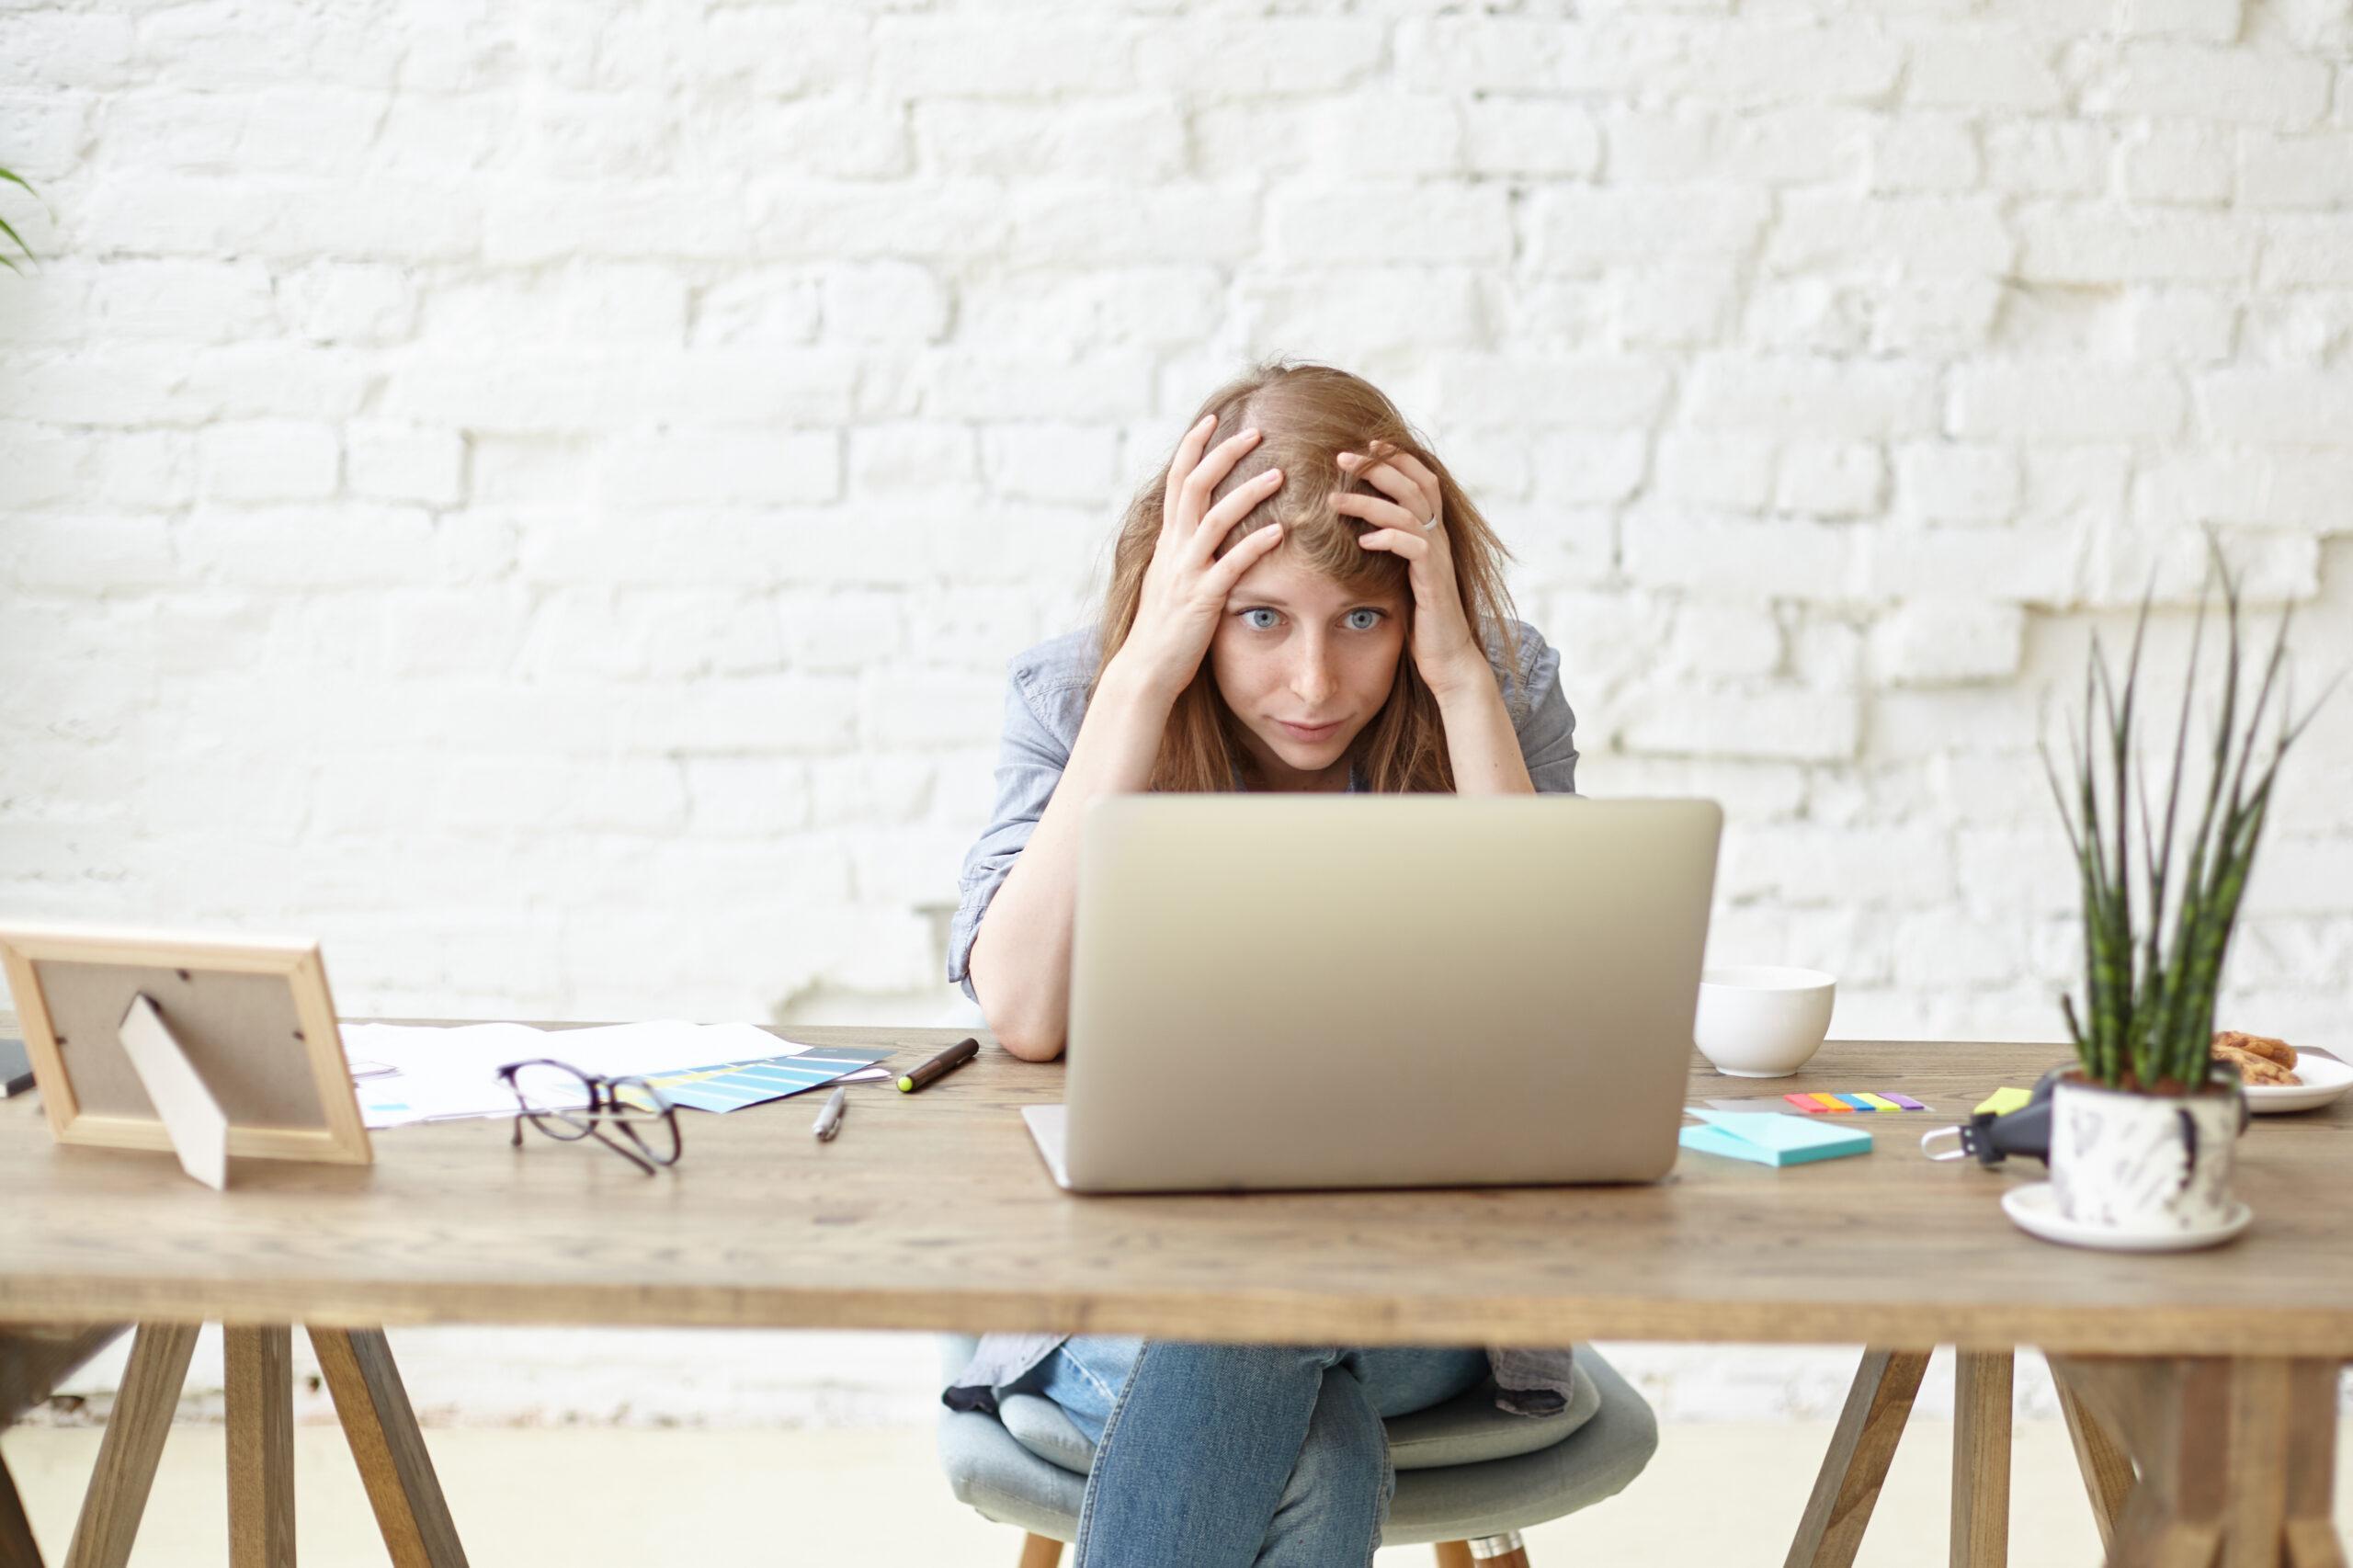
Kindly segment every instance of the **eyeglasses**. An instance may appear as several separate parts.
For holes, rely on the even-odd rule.
[[[683,1151],[675,1108],[654,1085],[636,1076],[608,1077],[588,1074],[551,1059],[535,1059],[504,1065],[496,1071],[517,1096],[518,1106],[511,1143],[520,1146],[522,1125],[527,1119],[541,1132],[564,1142],[593,1136],[650,1174],[675,1164]],[[608,1126],[617,1128],[628,1140],[627,1145],[605,1132]]]

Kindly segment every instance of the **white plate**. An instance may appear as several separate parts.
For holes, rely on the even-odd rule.
[[[2353,1066],[2333,1058],[2302,1051],[2293,1071],[2303,1082],[2299,1085],[2245,1085],[2244,1090],[2251,1113],[2265,1114],[2306,1110],[2328,1104],[2353,1087]]]
[[[2204,1230],[2165,1233],[2125,1233],[2069,1220],[2059,1212],[2051,1184],[2047,1181],[2012,1187],[2004,1193],[2001,1200],[2004,1210],[2016,1224],[2042,1240],[2104,1250],[2143,1252],[2188,1250],[2219,1244],[2238,1235],[2251,1222],[2252,1210],[2243,1201],[2234,1200],[2232,1214],[2218,1226]]]

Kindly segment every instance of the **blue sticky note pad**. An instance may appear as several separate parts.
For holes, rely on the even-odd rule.
[[[1691,1112],[1708,1125],[1683,1128],[1678,1140],[1682,1147],[1766,1165],[1779,1166],[1870,1152],[1874,1147],[1870,1134],[1842,1119],[1836,1123],[1793,1115],[1716,1111],[1694,1108]]]

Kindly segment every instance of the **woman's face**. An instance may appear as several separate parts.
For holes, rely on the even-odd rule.
[[[1346,789],[1347,745],[1387,700],[1405,642],[1404,605],[1396,594],[1370,597],[1293,561],[1281,546],[1257,562],[1235,585],[1210,646],[1212,675],[1226,703],[1245,728],[1245,742],[1276,790]],[[1296,723],[1325,726],[1310,733],[1291,728]]]

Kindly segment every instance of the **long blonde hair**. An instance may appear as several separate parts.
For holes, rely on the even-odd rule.
[[[1363,453],[1376,438],[1418,459],[1437,475],[1460,596],[1468,623],[1483,641],[1501,635],[1507,681],[1516,686],[1520,656],[1502,568],[1510,554],[1441,460],[1423,444],[1385,394],[1355,374],[1311,362],[1270,358],[1212,392],[1187,424],[1217,415],[1205,451],[1243,429],[1256,426],[1263,435],[1211,492],[1211,506],[1268,467],[1279,467],[1285,475],[1276,493],[1240,519],[1215,549],[1220,557],[1257,527],[1279,519],[1286,532],[1279,549],[1356,592],[1395,597],[1404,603],[1407,641],[1388,700],[1351,744],[1350,756],[1372,791],[1452,792],[1454,784],[1438,700],[1419,675],[1411,652],[1413,606],[1408,564],[1400,555],[1359,548],[1357,537],[1375,525],[1329,506],[1336,493],[1382,494],[1368,481],[1341,472],[1335,459],[1343,449]],[[1264,788],[1265,778],[1206,659],[1173,708],[1149,783],[1154,791],[1230,791],[1238,775],[1247,788]],[[1160,530],[1174,444],[1128,508],[1117,535],[1102,618],[1094,685],[1131,631]]]

